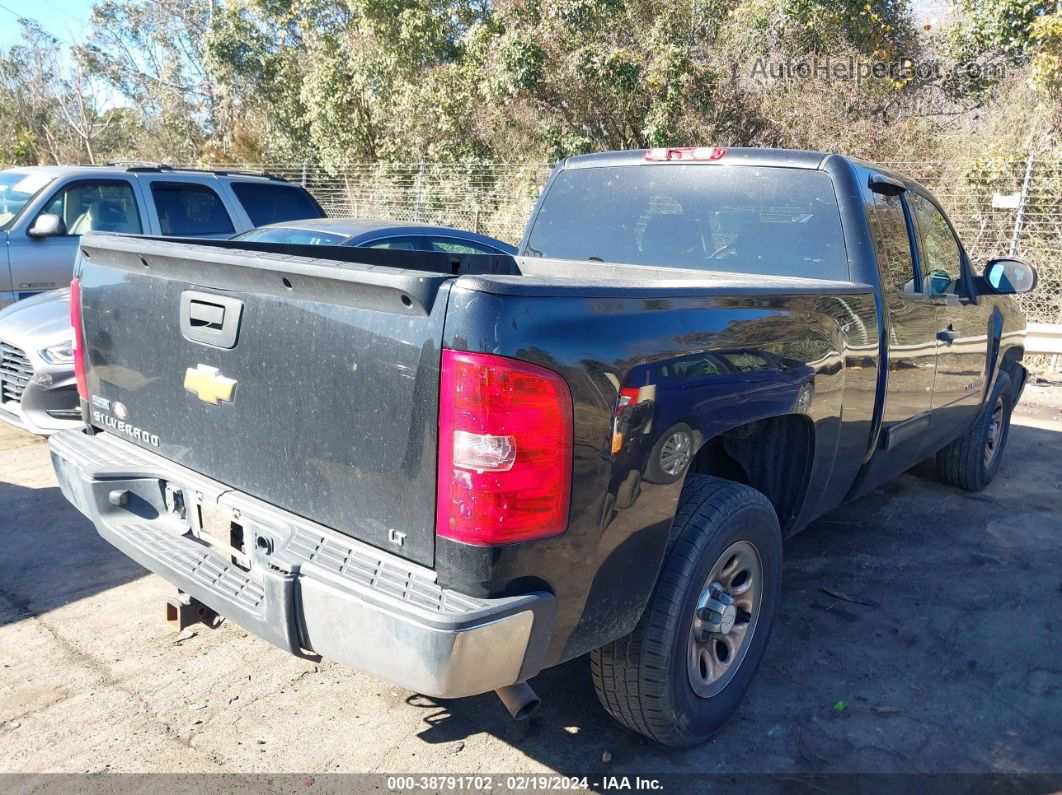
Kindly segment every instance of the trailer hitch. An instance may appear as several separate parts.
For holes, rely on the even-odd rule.
[[[184,592],[178,591],[176,595],[168,598],[166,604],[166,621],[171,628],[178,632],[195,623],[203,623],[214,628],[220,622],[220,618],[215,611]]]

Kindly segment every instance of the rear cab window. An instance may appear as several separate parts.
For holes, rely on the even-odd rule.
[[[254,226],[260,226],[289,221],[323,217],[323,213],[320,208],[306,192],[300,188],[290,185],[232,181],[230,186]]]
[[[537,214],[522,254],[534,256],[836,280],[849,280],[849,268],[834,187],[829,175],[818,170],[771,167],[661,164],[575,168],[561,171],[551,184]]]
[[[236,230],[219,194],[209,186],[192,182],[177,182],[153,181],[150,187],[160,224],[161,234],[169,236],[201,237],[215,235],[232,235]]]

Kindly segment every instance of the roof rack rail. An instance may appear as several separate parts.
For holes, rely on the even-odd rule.
[[[210,174],[218,176],[247,176],[258,177],[281,182],[288,182],[284,177],[266,172],[246,169],[213,169],[190,167],[176,167],[168,164],[143,161],[118,161],[105,164],[106,166],[123,168],[128,172],[142,173],[187,172]]]
[[[214,173],[218,175],[225,176],[235,175],[236,176],[253,176],[260,177],[276,181],[287,182],[288,180],[284,177],[263,171],[256,171],[244,169],[226,169],[222,170],[215,170]]]
[[[155,172],[170,171],[174,170],[172,166],[162,163],[156,163],[148,161],[134,161],[121,161],[109,162],[104,165],[111,167],[119,167],[131,172]]]

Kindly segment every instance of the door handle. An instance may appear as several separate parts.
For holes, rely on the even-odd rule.
[[[959,332],[953,329],[953,328],[950,324],[947,328],[942,330],[937,333],[937,339],[948,343],[950,344],[959,337]]]

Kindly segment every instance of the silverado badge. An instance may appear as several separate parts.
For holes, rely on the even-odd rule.
[[[184,378],[184,385],[185,389],[197,395],[200,400],[216,406],[222,401],[231,402],[237,384],[236,380],[221,375],[218,368],[198,364],[196,368],[188,368]]]

